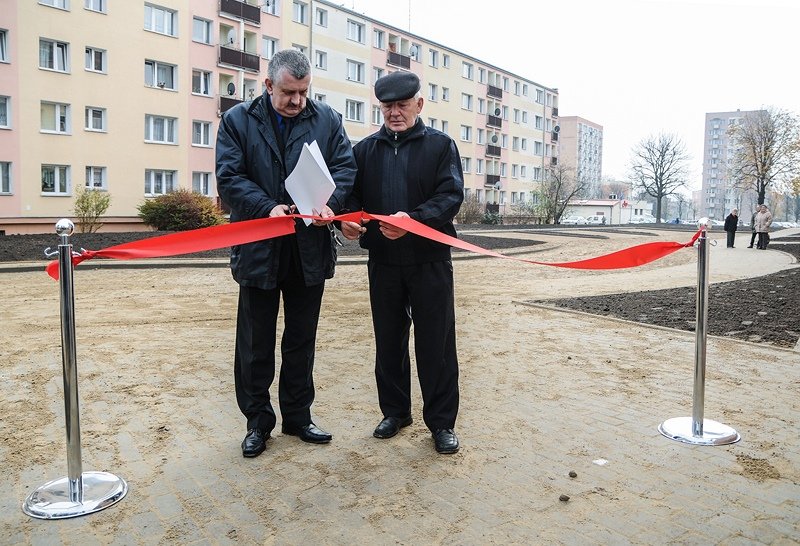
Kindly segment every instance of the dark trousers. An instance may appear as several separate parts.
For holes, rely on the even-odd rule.
[[[423,420],[430,430],[454,428],[459,404],[453,280],[452,262],[450,260],[409,266],[393,266],[369,262],[368,266],[371,304],[376,346],[376,359],[375,370],[380,409],[385,417],[403,417],[411,413],[411,378],[409,348],[409,335],[412,322],[414,327],[415,359],[423,401]]]
[[[727,247],[729,248],[733,248],[734,246],[734,242],[736,234],[736,231],[727,231]]]
[[[257,428],[269,433],[275,428],[276,416],[271,404],[269,390],[275,375],[276,328],[281,294],[284,301],[284,330],[281,341],[281,361],[278,394],[283,423],[288,426],[303,425],[311,422],[310,408],[314,399],[313,368],[317,327],[325,283],[308,287],[304,284],[301,273],[290,274],[275,289],[267,290],[242,286],[239,294],[234,367],[236,397],[240,409],[247,419],[247,429]]]
[[[758,235],[758,239],[757,248],[760,249],[766,249],[769,242],[769,234],[766,232],[759,232]]]
[[[749,247],[753,247],[757,234],[757,232],[753,231],[751,237],[751,239]]]

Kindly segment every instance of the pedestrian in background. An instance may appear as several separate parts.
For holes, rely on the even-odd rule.
[[[762,204],[758,213],[755,218],[755,225],[758,236],[757,248],[762,250],[766,249],[769,242],[769,231],[772,221],[772,215],[766,206]]]
[[[727,233],[727,248],[734,248],[734,243],[736,232],[738,225],[738,210],[734,208],[731,212],[726,218],[724,224],[724,229]]]
[[[753,248],[757,236],[756,227],[756,216],[759,212],[760,206],[757,205],[752,215],[750,224],[751,230],[751,238],[749,246],[746,248]]]

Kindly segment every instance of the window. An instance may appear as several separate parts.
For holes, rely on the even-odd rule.
[[[351,121],[364,122],[364,103],[352,100],[346,100],[346,112],[345,119]]]
[[[471,164],[471,159],[466,157],[462,157],[461,159],[462,165],[462,169],[463,173],[468,173],[470,172]]]
[[[265,13],[276,16],[279,15],[278,8],[281,2],[277,1],[266,1],[261,4],[262,6],[262,11]]]
[[[274,38],[266,36],[262,36],[262,56],[267,59],[271,59],[278,50],[278,40]]]
[[[145,4],[144,27],[147,30],[171,36],[177,36],[177,12],[166,8],[153,5]]]
[[[428,118],[428,126],[432,128],[433,129],[437,129],[438,121],[436,118]]]
[[[446,68],[450,68],[450,56],[447,54],[443,54],[442,63],[443,67]]]
[[[477,128],[477,143],[482,145],[485,144],[485,130],[481,128]]]
[[[4,162],[0,162],[0,194],[12,194],[11,177],[11,163],[3,161]]]
[[[364,24],[352,20],[348,20],[347,25],[347,38],[360,43],[364,43],[365,37],[365,28]]]
[[[84,5],[85,9],[102,13],[106,13],[106,0],[84,0]]]
[[[0,128],[11,128],[11,121],[10,116],[11,112],[10,103],[10,98],[6,96],[0,96]]]
[[[207,147],[210,146],[212,125],[210,122],[198,121],[193,121],[192,130],[192,145],[197,146],[203,146]]]
[[[535,103],[536,102],[542,104],[544,103],[544,94],[543,90],[539,89],[536,89]]]
[[[508,147],[508,135],[506,134],[502,134],[501,137],[501,147],[505,149],[509,148]]]
[[[147,169],[145,172],[145,195],[163,195],[174,191],[175,185],[176,171],[164,170],[153,170]]]
[[[535,116],[535,122],[534,124],[536,129],[542,130],[543,128],[543,117],[536,115]]]
[[[351,60],[347,60],[347,79],[351,81],[355,81],[360,83],[364,83],[364,64],[362,63]]]
[[[293,43],[291,48],[295,49],[304,55],[308,56],[307,47],[302,45]]]
[[[476,162],[476,174],[483,174],[484,170],[484,160],[482,159],[477,159]]]
[[[212,73],[199,70],[192,70],[192,93],[208,96],[211,96],[211,81]]]
[[[383,77],[385,71],[383,68],[377,67],[373,67],[373,85],[379,78]]]
[[[63,165],[42,165],[41,172],[42,176],[41,185],[41,190],[43,194],[62,195],[67,195],[70,190],[69,178],[70,172],[69,166]]]
[[[69,9],[68,0],[40,0],[39,2],[40,4],[49,6],[62,9]]]
[[[211,42],[211,21],[195,17],[193,19],[193,33],[192,37],[193,41],[201,43],[210,44]]]
[[[41,68],[53,70],[61,72],[69,72],[69,67],[68,43],[44,39],[39,39],[39,67]]]
[[[536,141],[534,141],[534,154],[538,156],[542,156],[543,152],[543,147],[542,142]]]
[[[434,84],[429,84],[429,90],[428,97],[430,101],[437,101],[438,99],[438,86]]]
[[[417,62],[421,62],[421,53],[422,49],[420,45],[413,42],[409,50],[409,54],[410,58]]]
[[[107,51],[91,47],[85,47],[85,70],[104,73],[107,71],[106,65],[106,52]]]
[[[503,77],[503,90],[505,91],[509,91],[509,78],[505,77]]]
[[[161,143],[176,144],[176,129],[177,119],[166,117],[150,115],[145,115],[145,141],[152,143]]]
[[[323,70],[327,70],[327,52],[316,50],[316,58],[315,63],[315,67]]]
[[[528,122],[528,111],[524,110],[522,112],[522,122],[523,124],[527,124]]]
[[[469,63],[463,61],[462,66],[462,77],[472,80],[473,78],[473,65]]]
[[[449,129],[449,122],[445,120],[442,120],[441,123],[441,131],[444,133],[448,133]]]
[[[462,106],[461,104],[462,109],[470,110],[471,111],[472,110],[472,106],[473,96],[468,94],[462,93]]]
[[[487,113],[486,112],[486,103],[485,99],[481,98],[478,98],[478,113],[483,114]]]
[[[8,31],[4,29],[0,29],[0,62],[9,62],[7,37]]]
[[[41,116],[41,123],[40,128],[42,132],[48,132],[66,134],[70,131],[70,109],[68,104],[46,102],[42,101],[40,106]]]
[[[478,68],[478,79],[479,83],[486,83],[486,69],[482,68]]]
[[[519,151],[519,144],[520,138],[516,136],[512,137],[512,150],[515,151]]]
[[[512,166],[511,177],[516,179],[519,175],[519,166],[516,164],[512,164]]]
[[[445,87],[442,87],[442,100],[445,101],[449,101],[450,94],[449,92],[449,88]]]
[[[151,87],[157,87],[163,89],[176,90],[175,86],[176,78],[175,79],[176,66],[152,60],[145,60],[145,85]]]
[[[85,110],[85,129],[89,131],[98,131],[102,132],[106,131],[106,110],[102,108],[88,106]]]
[[[513,119],[514,123],[520,123],[521,116],[521,112],[519,109],[515,108],[513,110]]]
[[[520,82],[515,80],[514,83],[514,94],[516,95],[520,95]]]
[[[327,103],[327,97],[325,94],[315,93],[314,96],[314,100],[318,102],[325,103]]]
[[[295,0],[293,2],[293,21],[304,25],[308,24],[307,17],[308,6],[306,3]]]
[[[315,22],[318,26],[327,27],[328,25],[328,11],[324,9],[320,8],[316,8]]]
[[[377,125],[382,125],[384,121],[383,115],[381,111],[380,106],[376,105],[372,105],[372,114],[371,118],[372,124]]]
[[[528,84],[523,84],[522,87],[522,92],[523,96],[528,96],[529,91],[528,90]]]
[[[211,176],[211,172],[192,172],[192,191],[203,195],[210,196],[211,194],[211,183],[210,185]]]
[[[543,180],[542,179],[542,168],[538,167],[533,167],[533,179],[537,181]]]
[[[502,109],[502,119],[507,121],[509,118],[509,107],[507,106],[503,106]]]
[[[521,141],[521,150],[523,151],[527,151],[527,140],[526,138],[522,138]]]
[[[429,65],[432,67],[438,68],[439,62],[439,52],[435,50],[431,49],[429,49]]]
[[[385,49],[385,35],[384,31],[375,29],[373,35],[373,44],[375,48]]]
[[[88,190],[106,190],[106,167],[94,166],[87,166],[86,169],[85,188]]]
[[[500,165],[500,176],[502,177],[506,177],[507,175],[507,164],[503,162],[501,162]]]
[[[520,169],[520,178],[525,179],[526,175],[526,166],[521,164]],[[523,193],[520,193],[520,201],[524,200]]]
[[[472,137],[472,127],[464,125],[461,125],[461,129],[460,136],[461,140],[467,142],[471,141]]]

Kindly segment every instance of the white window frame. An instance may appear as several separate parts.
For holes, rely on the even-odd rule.
[[[386,47],[385,34],[384,30],[374,29],[373,36],[373,47],[380,49],[385,49]]]
[[[42,180],[41,193],[44,196],[65,196],[70,195],[71,190],[70,175],[70,165],[42,164],[41,169]],[[44,183],[44,179],[46,169],[49,173],[52,169],[53,183],[53,191],[45,190]]]
[[[429,101],[433,101],[434,102],[438,101],[438,86],[435,84],[429,83],[428,98]]]
[[[39,0],[39,4],[59,9],[65,10],[69,10],[70,6],[69,5],[69,0]]]
[[[328,58],[327,52],[319,50],[315,51],[315,68],[322,70],[327,70],[328,66],[327,58]]]
[[[444,133],[448,134],[449,130],[449,122],[446,120],[441,120],[441,131]]]
[[[315,14],[315,23],[319,26],[324,27],[328,27],[328,11],[324,9],[317,7]]]
[[[269,60],[279,49],[279,40],[270,36],[262,35],[262,57]]]
[[[443,54],[442,62],[442,66],[449,69],[450,67],[450,55],[446,54]]]
[[[383,77],[385,73],[385,69],[380,67],[373,67],[373,85],[379,78]]]
[[[171,90],[175,92],[177,83],[177,66],[167,63],[150,59],[145,59],[145,85],[152,88],[158,88],[164,90]],[[171,82],[159,80],[158,76],[160,69],[171,71]]]
[[[363,83],[366,81],[364,79],[365,67],[364,63],[350,59],[347,59],[347,81],[354,81],[359,83]]]
[[[261,2],[262,12],[275,16],[279,16],[279,7],[281,2],[277,0],[266,0]]]
[[[145,143],[177,145],[177,118],[147,114],[145,116]],[[155,138],[159,129],[163,132],[163,139]]]
[[[422,50],[422,46],[413,42],[409,49],[409,55],[411,59],[417,62],[421,62]]]
[[[462,77],[466,79],[473,80],[474,78],[474,67],[472,63],[462,62]]]
[[[447,87],[442,87],[442,94],[441,92],[442,101],[449,101],[450,99],[450,89]]]
[[[86,131],[97,132],[107,132],[106,119],[106,109],[92,106],[87,106],[85,109],[84,124],[84,128]],[[99,113],[100,117],[100,123],[101,127],[94,127],[94,123],[96,119],[95,113]]]
[[[212,36],[212,21],[199,17],[195,16],[193,17],[192,32],[192,40],[197,43],[201,43],[209,45],[211,44]]]
[[[102,49],[97,48],[90,46],[85,46],[85,70],[88,71],[98,73],[107,73],[107,51]],[[98,69],[97,64],[98,56],[99,55],[100,66]]]
[[[211,189],[211,172],[197,171],[192,171],[192,191],[207,196],[212,196]]]
[[[350,99],[346,99],[345,112],[345,119],[349,121],[359,122],[364,123],[364,104],[363,102]]]
[[[472,142],[472,127],[467,125],[461,125],[460,134],[460,140],[464,142]]]
[[[178,26],[177,17],[177,11],[164,7],[149,3],[145,3],[144,8],[144,29],[148,31],[168,36],[177,37],[177,30]]]
[[[315,93],[314,96],[314,101],[316,101],[322,103],[327,103],[327,95],[319,93]]]
[[[299,0],[293,0],[293,6],[292,21],[299,24],[308,25],[308,4]]]
[[[8,31],[5,29],[0,29],[0,62],[9,62],[8,41]]]
[[[12,114],[11,103],[11,98],[7,96],[0,96],[0,117],[0,128],[6,129],[10,129],[12,125],[11,112]]]
[[[484,170],[484,160],[480,158],[479,158],[477,159],[476,160],[476,174],[481,175],[479,174],[483,174]]]
[[[87,190],[95,190],[102,191],[107,190],[107,168],[103,166],[86,166],[85,171],[85,181],[84,188]]]
[[[192,125],[192,146],[201,147],[211,147],[211,141],[212,123],[210,122],[199,120],[193,120]]]
[[[96,12],[101,13],[107,13],[107,6],[106,4],[107,0],[84,0],[84,8],[87,10]]]
[[[461,108],[465,110],[472,111],[473,107],[473,96],[466,93],[462,93],[462,101]]]
[[[174,191],[177,187],[177,171],[173,170],[155,169],[145,169],[145,196],[165,195]],[[160,191],[156,191],[156,182],[160,182],[161,186]]]
[[[463,157],[461,158],[462,166],[462,172],[465,173],[470,173],[471,165],[471,158],[467,157]]]
[[[438,129],[438,120],[435,118],[428,117],[428,126],[433,129]]]
[[[361,44],[365,43],[365,34],[366,27],[363,23],[356,21],[352,19],[347,19],[347,39]]]
[[[40,106],[40,133],[67,135],[71,133],[71,108],[69,104],[63,103],[59,103],[48,101],[41,101]],[[54,107],[52,111],[53,119],[47,120],[52,122],[53,128],[45,128],[44,108],[46,105]]]
[[[439,64],[439,53],[438,51],[433,49],[429,49],[429,66],[436,68],[438,68]]]
[[[0,161],[0,194],[8,195],[13,194],[13,185],[11,169],[13,164],[9,161]]]
[[[192,69],[192,95],[208,96],[212,96],[212,73],[207,71],[196,69]],[[196,80],[199,85],[198,87],[195,86]]]
[[[384,121],[384,117],[379,105],[372,105],[372,111],[371,120],[372,124],[378,126],[383,125]]]
[[[64,73],[69,73],[70,69],[70,65],[69,60],[70,56],[69,43],[43,38],[39,38],[39,69],[54,71]],[[48,56],[43,66],[43,60],[43,52]],[[47,48],[47,52],[43,51],[43,47]]]

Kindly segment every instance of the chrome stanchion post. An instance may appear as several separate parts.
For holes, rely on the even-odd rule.
[[[75,331],[73,270],[72,261],[72,246],[68,240],[74,229],[73,223],[67,219],[61,219],[56,225],[56,231],[60,238],[58,254],[59,262],[61,330],[67,450],[68,476],[46,483],[30,494],[23,504],[23,512],[30,516],[43,519],[61,519],[83,515],[101,510],[121,500],[127,492],[127,484],[123,479],[106,472],[83,472],[82,468]]]
[[[700,235],[698,239],[698,284],[696,302],[696,338],[692,417],[681,417],[669,419],[658,425],[659,432],[668,438],[686,443],[701,445],[724,445],[734,443],[740,440],[740,435],[732,428],[712,420],[704,418],[704,398],[706,359],[708,287],[709,255],[709,247],[707,232],[710,220],[704,217],[699,223]]]

